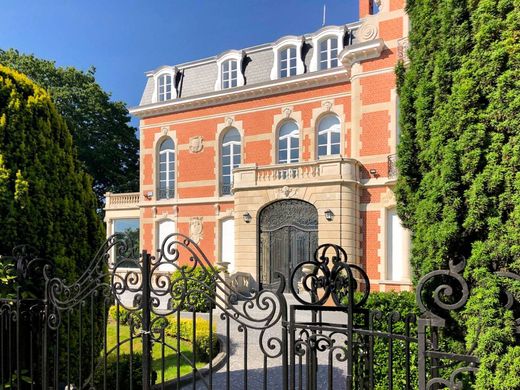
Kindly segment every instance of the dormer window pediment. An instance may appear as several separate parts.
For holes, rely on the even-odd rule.
[[[215,91],[242,86],[245,84],[245,79],[242,70],[242,64],[244,56],[244,51],[231,50],[221,54],[217,58],[218,75],[215,84]]]
[[[154,86],[154,91],[152,99],[152,102],[162,102],[174,99],[178,97],[176,84],[177,68],[175,67],[171,67],[163,67],[154,73],[153,72]]]
[[[336,67],[339,65],[338,54],[344,48],[343,41],[346,30],[345,26],[327,26],[318,31],[312,38],[313,54],[310,65],[310,71],[312,72]]]
[[[273,45],[274,59],[273,66],[270,77],[273,80],[303,74],[305,69],[304,63],[301,55],[303,42],[303,37],[289,36],[280,39]]]

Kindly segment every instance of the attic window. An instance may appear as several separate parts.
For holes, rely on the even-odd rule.
[[[221,76],[222,82],[222,89],[232,88],[238,85],[238,60],[228,60],[223,62],[221,70],[222,74]]]
[[[297,74],[296,57],[296,47],[289,47],[281,50],[280,55],[280,78],[288,77],[289,76],[293,76]]]
[[[173,78],[171,74],[163,74],[165,75],[161,75],[158,79],[157,97],[158,101],[164,101],[172,99],[173,82]]]
[[[338,39],[335,37],[325,39],[320,42],[320,57],[319,68],[320,70],[332,68],[337,67],[338,63],[337,57],[338,53]]]

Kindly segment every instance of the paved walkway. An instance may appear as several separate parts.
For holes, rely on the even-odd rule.
[[[248,326],[242,326],[237,320],[229,319],[229,366],[226,359],[224,365],[212,373],[212,385],[214,389],[260,389],[264,388],[271,389],[282,389],[283,367],[282,356],[267,359],[264,351],[275,356],[280,350],[280,344],[272,338],[281,338],[282,331],[281,320],[264,332]],[[341,351],[335,350],[331,355],[329,349],[318,353],[317,381],[319,390],[328,388],[329,364],[329,357],[334,361],[331,373],[334,389],[345,389],[345,362],[339,362],[336,357]],[[295,370],[296,382],[296,388],[299,388],[300,375],[303,380],[303,389],[307,388],[306,383],[306,353],[303,357],[303,363],[300,371],[299,358],[295,358],[296,366]],[[217,324],[217,332],[220,338],[227,344],[227,328],[226,320],[222,320],[217,312],[214,318]],[[344,314],[336,313],[327,313],[323,320],[332,323],[340,323],[345,320]],[[196,384],[195,389],[208,389],[209,375],[203,379],[199,379]],[[254,308],[249,311],[251,317],[259,319],[266,315],[266,311]],[[297,321],[311,322],[310,313],[296,315]],[[234,310],[243,313],[242,303],[234,306]],[[338,336],[335,345],[341,344],[343,336]],[[186,389],[194,388],[191,382],[182,388]],[[293,297],[288,297],[289,304],[296,303]],[[249,321],[250,325],[259,325]],[[265,346],[263,352],[261,345]]]

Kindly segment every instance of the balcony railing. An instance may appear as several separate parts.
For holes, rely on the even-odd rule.
[[[140,199],[140,195],[137,191],[136,193],[119,193],[121,194],[107,193],[106,196],[106,204],[105,209],[115,209],[132,208],[137,207]]]
[[[157,191],[157,198],[158,200],[169,199],[174,198],[175,194],[174,188],[158,188]]]
[[[335,181],[339,180],[358,181],[359,177],[358,163],[354,160],[339,157],[335,157],[312,162],[308,162],[259,166],[255,164],[247,165],[243,165],[234,170],[234,182],[233,189],[237,189],[255,186],[263,187],[261,186],[269,187],[278,185],[283,186],[287,184],[306,184],[318,181],[325,181],[330,180]]]
[[[220,185],[220,194],[223,196],[232,195],[233,193],[233,183],[225,183],[221,182]]]
[[[397,161],[397,154],[392,154],[387,157],[388,163],[388,178],[391,179],[397,179],[398,174]]]

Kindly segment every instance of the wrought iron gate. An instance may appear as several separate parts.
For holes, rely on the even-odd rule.
[[[0,299],[0,388],[83,389],[182,389],[236,389],[416,389],[458,388],[460,376],[470,374],[477,369],[478,362],[475,356],[443,352],[439,346],[439,331],[445,324],[440,314],[444,310],[458,310],[465,304],[470,292],[461,274],[463,265],[451,265],[451,269],[432,272],[419,281],[417,294],[421,315],[369,310],[366,303],[370,296],[370,282],[362,266],[348,263],[345,250],[329,243],[318,247],[312,259],[296,264],[287,281],[279,273],[280,282],[276,291],[264,290],[247,295],[235,289],[236,278],[216,269],[196,244],[185,236],[175,234],[166,238],[156,257],[144,251],[138,257],[126,236],[114,235],[103,246],[87,271],[74,283],[68,284],[52,274],[52,264],[39,258],[26,247],[16,249],[11,259],[12,269],[22,278],[44,281],[43,299],[23,299],[19,289],[17,297]],[[517,304],[512,295],[506,293],[508,309]],[[201,314],[194,311],[202,303],[208,313]],[[503,277],[519,279],[517,275],[506,273]]]

